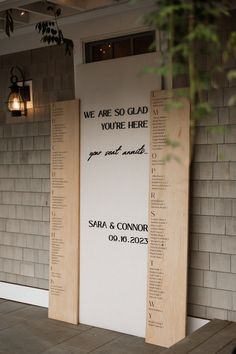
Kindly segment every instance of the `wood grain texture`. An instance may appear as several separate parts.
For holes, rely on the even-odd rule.
[[[49,290],[49,318],[60,320],[74,324],[78,324],[79,290],[79,100],[52,103],[51,110],[51,196],[50,235],[50,267]]]
[[[188,101],[182,98],[178,99],[182,104],[182,108],[167,111],[166,106],[173,96],[174,91],[153,91],[151,97],[150,177],[149,210],[149,250],[148,273],[147,317],[146,342],[166,347],[169,347],[186,336],[186,307],[187,285],[188,215],[189,171],[189,125],[190,107]]]

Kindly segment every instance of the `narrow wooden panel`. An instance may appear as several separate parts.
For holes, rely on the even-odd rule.
[[[60,320],[74,324],[78,323],[79,274],[79,102],[76,100],[53,103],[51,107],[51,208],[50,231],[50,268],[49,291],[49,318]]]
[[[151,121],[150,160],[150,186],[149,209],[149,249],[148,272],[147,318],[146,341],[153,344],[168,347],[185,337],[186,329],[186,303],[187,283],[188,207],[189,173],[189,124],[190,108],[187,100],[181,99],[182,105],[180,109],[167,111],[166,107],[173,96],[173,91],[154,91],[151,96]]]

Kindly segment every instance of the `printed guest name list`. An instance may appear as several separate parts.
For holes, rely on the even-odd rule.
[[[186,321],[187,261],[188,205],[189,151],[189,103],[182,99],[182,108],[168,111],[167,107],[173,96],[173,91],[153,91],[151,97],[151,116],[150,163],[149,222],[148,292],[147,303],[147,316],[146,341],[153,344],[168,347],[180,340],[185,336]]]
[[[71,101],[59,102],[52,104],[51,111],[51,198],[50,235],[50,268],[49,291],[49,316],[50,318],[76,324],[78,323],[79,261],[79,103],[76,99]]]

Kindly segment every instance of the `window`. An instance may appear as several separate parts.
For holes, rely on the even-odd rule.
[[[130,35],[108,39],[103,40],[99,41],[85,43],[85,62],[87,63],[118,58],[135,55],[147,53],[155,51],[155,32],[153,31],[146,32]]]

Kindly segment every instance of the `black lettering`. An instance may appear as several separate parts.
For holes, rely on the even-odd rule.
[[[121,129],[125,129],[125,122],[118,122],[114,121],[116,122],[111,122],[101,123],[102,130],[108,130]]]
[[[138,155],[146,154],[145,149],[145,145],[142,145],[139,149],[135,150],[131,150],[125,151],[121,154],[123,155],[133,155],[140,154]]]
[[[85,111],[84,113],[84,117],[87,118],[95,118],[95,111]]]
[[[128,127],[129,129],[134,128],[132,129],[139,128],[148,128],[148,121],[146,120],[141,120],[139,121],[129,121],[128,123]]]
[[[109,150],[105,152],[105,156],[110,155],[118,155],[122,147],[122,145],[120,146],[115,150]]]
[[[98,156],[103,152],[101,151],[93,151],[95,152],[91,152],[90,151],[89,156],[87,160],[87,161],[91,161],[89,160],[94,156]]]
[[[107,109],[103,110],[100,110],[98,116],[99,117],[111,117],[111,109]]]
[[[117,108],[113,111],[115,112],[115,116],[124,116],[125,112],[125,109],[123,108]]]

